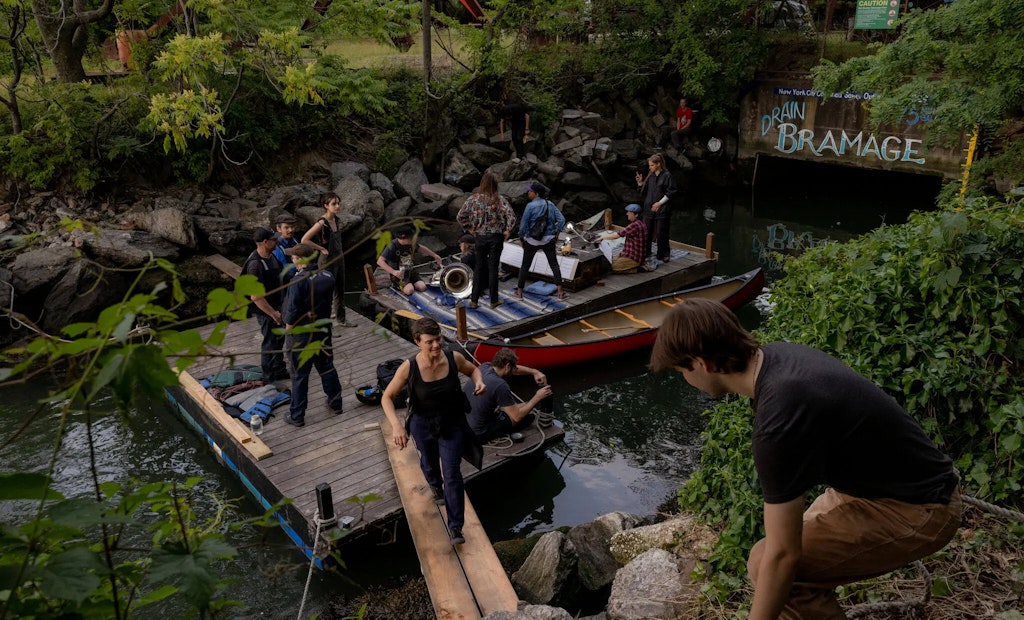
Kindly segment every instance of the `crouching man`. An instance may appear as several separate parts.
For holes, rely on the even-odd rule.
[[[496,437],[506,434],[522,425],[528,424],[527,415],[543,400],[552,396],[552,389],[546,382],[546,376],[539,370],[519,365],[517,355],[508,348],[502,348],[495,355],[491,362],[482,364],[480,370],[487,390],[480,394],[474,393],[474,385],[466,384],[464,390],[472,408],[469,417],[469,424],[479,442],[485,443]],[[532,375],[539,388],[528,402],[518,402],[505,378],[511,375]]]
[[[693,386],[717,398],[731,392],[750,398],[753,415],[752,453],[764,498],[763,513],[766,536],[752,547],[747,567],[755,589],[749,620],[846,618],[834,591],[836,586],[884,574],[942,549],[954,535],[962,519],[958,481],[950,459],[935,446],[917,422],[887,393],[831,355],[800,344],[777,342],[762,345],[742,327],[734,314],[719,302],[697,299],[675,305],[660,330],[651,356],[651,370],[675,369]],[[822,483],[828,487],[805,510],[805,494]]]

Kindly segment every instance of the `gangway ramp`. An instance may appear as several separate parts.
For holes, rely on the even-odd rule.
[[[444,506],[437,506],[420,469],[418,454],[411,441],[404,450],[395,446],[390,425],[385,418],[380,424],[403,507],[436,617],[448,619],[475,619],[496,611],[516,611],[518,598],[483,528],[476,512],[467,497],[463,533],[466,540],[464,544],[453,546],[449,540]]]

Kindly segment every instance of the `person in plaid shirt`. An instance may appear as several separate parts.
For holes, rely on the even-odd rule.
[[[637,204],[631,204],[626,207],[629,224],[621,231],[609,233],[601,236],[600,240],[613,240],[619,238],[625,238],[623,249],[612,261],[612,271],[616,273],[636,273],[644,257],[644,245],[646,241],[648,232],[644,222],[640,219],[641,207]]]
[[[491,308],[495,308],[502,303],[499,299],[498,276],[500,257],[503,244],[510,236],[515,227],[516,217],[506,198],[498,193],[498,182],[495,176],[488,172],[483,175],[478,191],[470,196],[459,211],[456,220],[465,231],[475,237],[476,251],[476,264],[469,308],[477,308],[479,299],[486,285],[489,290]]]

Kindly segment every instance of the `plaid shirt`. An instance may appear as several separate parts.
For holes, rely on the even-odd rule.
[[[512,233],[515,227],[516,216],[505,197],[499,195],[499,202],[495,205],[489,204],[487,197],[480,193],[474,193],[466,201],[460,210],[456,218],[458,222],[466,232],[475,235]]]
[[[639,263],[643,263],[644,253],[644,246],[647,240],[647,229],[644,223],[641,219],[636,219],[625,227],[624,229],[618,232],[619,236],[625,239],[621,255],[631,259]]]

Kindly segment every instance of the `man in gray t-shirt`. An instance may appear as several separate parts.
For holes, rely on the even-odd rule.
[[[546,383],[546,376],[540,370],[518,365],[517,355],[508,348],[502,348],[495,355],[491,362],[482,364],[480,370],[487,389],[481,394],[474,394],[474,385],[466,384],[464,390],[472,408],[469,414],[469,425],[480,443],[484,443],[496,437],[508,433],[523,422],[532,409],[538,405],[542,400],[551,396],[553,390]],[[511,375],[532,375],[539,388],[528,402],[518,402],[505,379]]]

